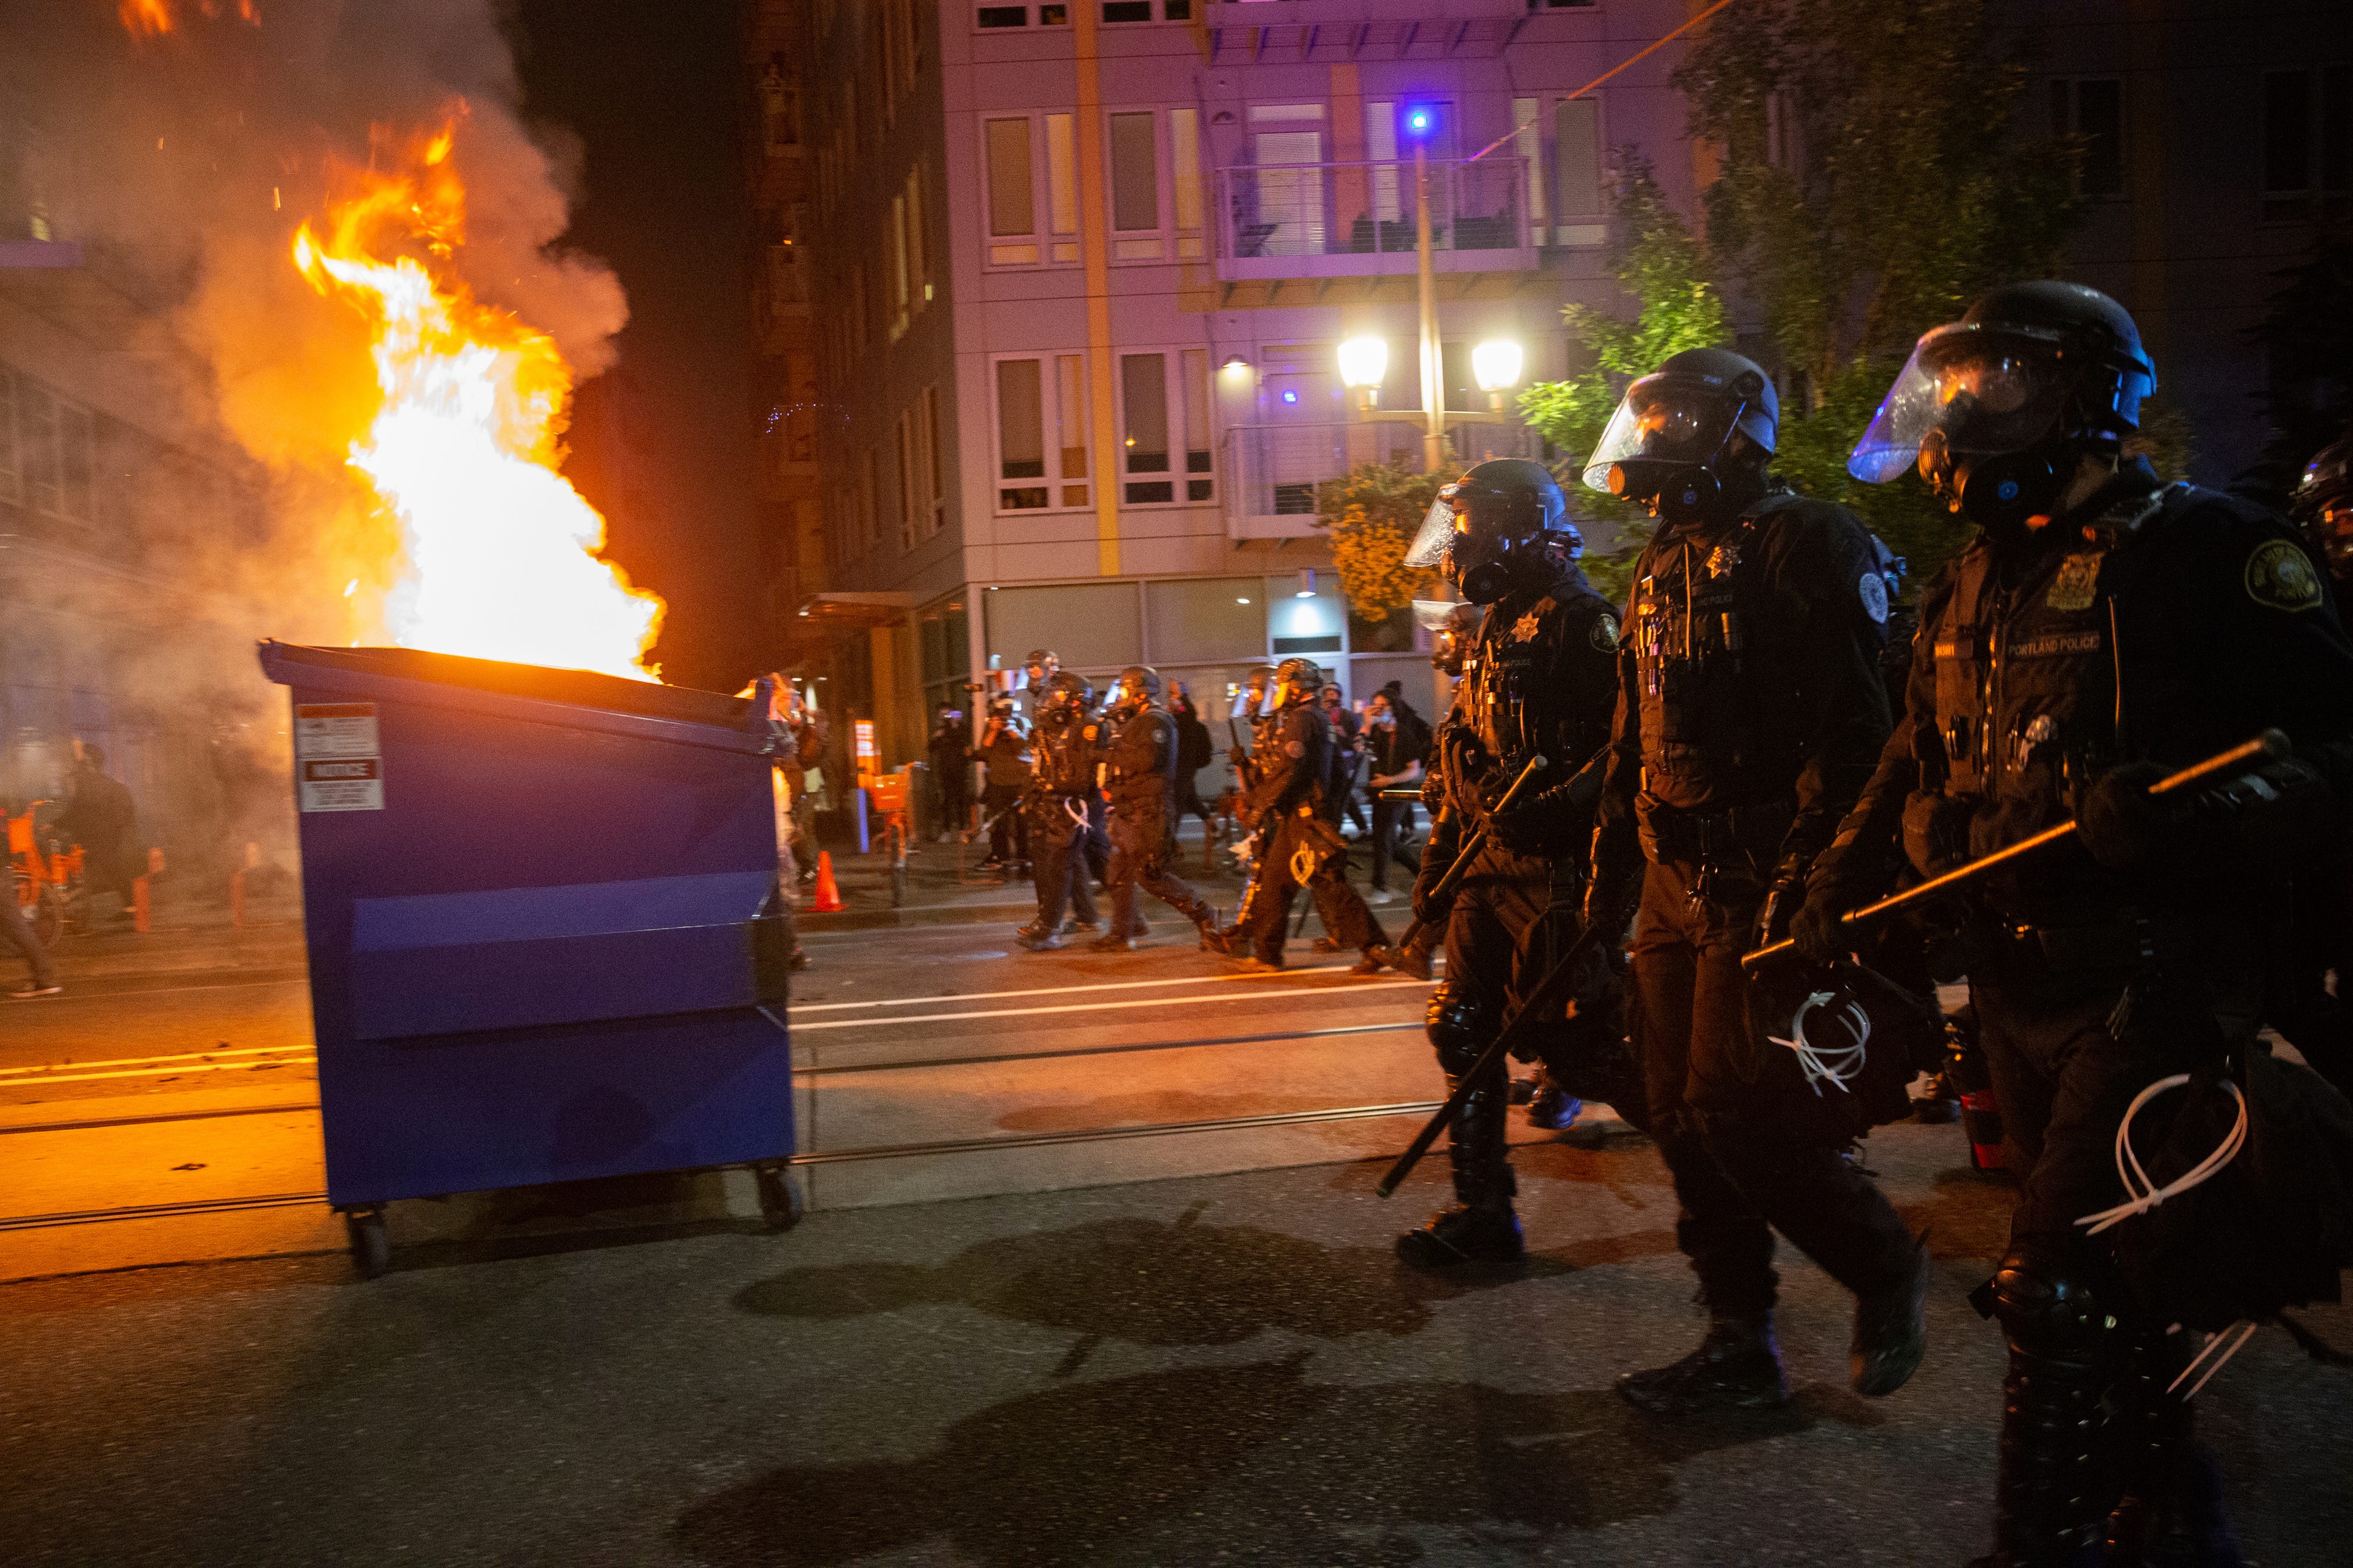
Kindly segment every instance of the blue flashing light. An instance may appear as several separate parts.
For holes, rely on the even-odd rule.
[[[1409,112],[1408,119],[1408,128],[1416,134],[1425,133],[1430,129],[1431,117],[1427,110],[1416,110]]]
[[[1285,390],[1282,395],[1283,401],[1287,404],[1295,405],[1298,401],[1298,394],[1294,391]]]

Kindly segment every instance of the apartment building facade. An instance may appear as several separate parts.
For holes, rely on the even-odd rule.
[[[1676,204],[1690,210],[1694,174],[1671,44],[1590,92],[1579,89],[1686,20],[1681,0],[1613,0],[1607,7],[1513,0],[1091,0],[1086,4],[808,0],[797,105],[810,189],[798,235],[814,337],[821,575],[805,563],[796,646],[827,671],[839,704],[875,718],[885,765],[919,755],[934,707],[962,704],[969,683],[1006,682],[1036,646],[1097,677],[1148,661],[1210,703],[1250,665],[1296,652],[1318,658],[1356,698],[1395,678],[1428,701],[1431,677],[1409,617],[1352,618],[1313,517],[1314,486],[1369,459],[1423,463],[1417,278],[1420,191],[1429,191],[1442,406],[1475,415],[1490,408],[1471,351],[1491,340],[1520,345],[1524,381],[1575,369],[1559,309],[1617,298],[1605,262],[1607,171],[1620,148],[1649,157]],[[1454,430],[1446,463],[1534,452],[1539,443],[1511,417]],[[1342,384],[1337,345],[1371,337],[1387,350],[1376,409]]]

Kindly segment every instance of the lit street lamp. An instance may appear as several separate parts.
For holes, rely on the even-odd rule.
[[[1378,337],[1364,336],[1344,342],[1338,348],[1340,373],[1345,385],[1356,392],[1359,408],[1368,413],[1377,407],[1379,385],[1385,378],[1388,353],[1386,342]]]
[[[1472,350],[1472,365],[1475,378],[1481,389],[1488,394],[1492,412],[1500,415],[1504,413],[1504,392],[1520,381],[1523,365],[1523,352],[1520,344],[1511,340],[1490,340],[1480,343]]]

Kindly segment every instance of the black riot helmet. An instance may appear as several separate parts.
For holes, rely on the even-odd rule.
[[[1763,492],[1763,463],[1777,447],[1778,395],[1770,380],[1757,363],[1726,349],[1701,348],[1672,354],[1653,373],[1632,382],[1583,469],[1587,486],[1647,506],[1653,513],[1678,526],[1701,524],[1732,516]]]
[[[1043,689],[1042,709],[1048,714],[1082,714],[1093,706],[1094,695],[1091,684],[1082,677],[1073,672],[1057,670],[1048,678]]]
[[[1925,333],[1848,459],[1849,472],[1866,482],[1885,483],[1914,468],[1939,497],[1998,537],[2024,535],[2030,519],[2051,511],[2086,453],[2113,456],[2138,425],[2140,403],[2156,389],[2155,373],[2131,316],[2110,297],[2081,284],[2041,280],[2004,286],[1978,298],[1958,321]]]
[[[2290,512],[2306,536],[2310,548],[2319,556],[2338,585],[2340,596],[2353,584],[2353,427],[2323,449],[2309,462],[2291,500]]]
[[[1127,667],[1122,670],[1109,698],[1109,704],[1115,714],[1124,719],[1160,701],[1163,689],[1161,678],[1155,668],[1141,665]]]
[[[1324,679],[1323,670],[1311,658],[1295,657],[1285,659],[1276,668],[1271,686],[1271,707],[1284,709],[1305,703],[1313,704],[1320,700]]]
[[[1541,552],[1552,547],[1572,561],[1583,552],[1583,539],[1567,514],[1565,496],[1549,470],[1531,460],[1509,458],[1483,462],[1440,490],[1404,563],[1409,567],[1438,568],[1473,603],[1491,604],[1504,596]]]
[[[1273,687],[1275,669],[1271,665],[1257,665],[1250,668],[1235,689],[1229,715],[1229,720],[1254,721],[1268,708],[1268,697]]]

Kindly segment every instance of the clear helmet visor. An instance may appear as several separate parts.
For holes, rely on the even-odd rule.
[[[1848,470],[1868,483],[1888,483],[1917,466],[1923,442],[1933,437],[1956,457],[1987,457],[2026,450],[2047,435],[2061,411],[2066,387],[2059,370],[2057,340],[2009,328],[1997,332],[1958,324],[1936,329],[1922,338],[1849,457]]]
[[[1416,569],[1438,569],[1445,563],[1458,531],[1458,516],[1453,504],[1454,487],[1450,485],[1440,489],[1428,511],[1404,559],[1404,566]]]
[[[1620,463],[1696,465],[1711,462],[1722,450],[1744,405],[1717,390],[1702,387],[1683,377],[1654,374],[1631,383],[1583,469],[1583,480],[1588,488],[1609,494],[1609,469]]]
[[[1417,599],[1411,602],[1411,610],[1416,625],[1421,628],[1434,632],[1451,629],[1454,614],[1460,606],[1457,601]]]

